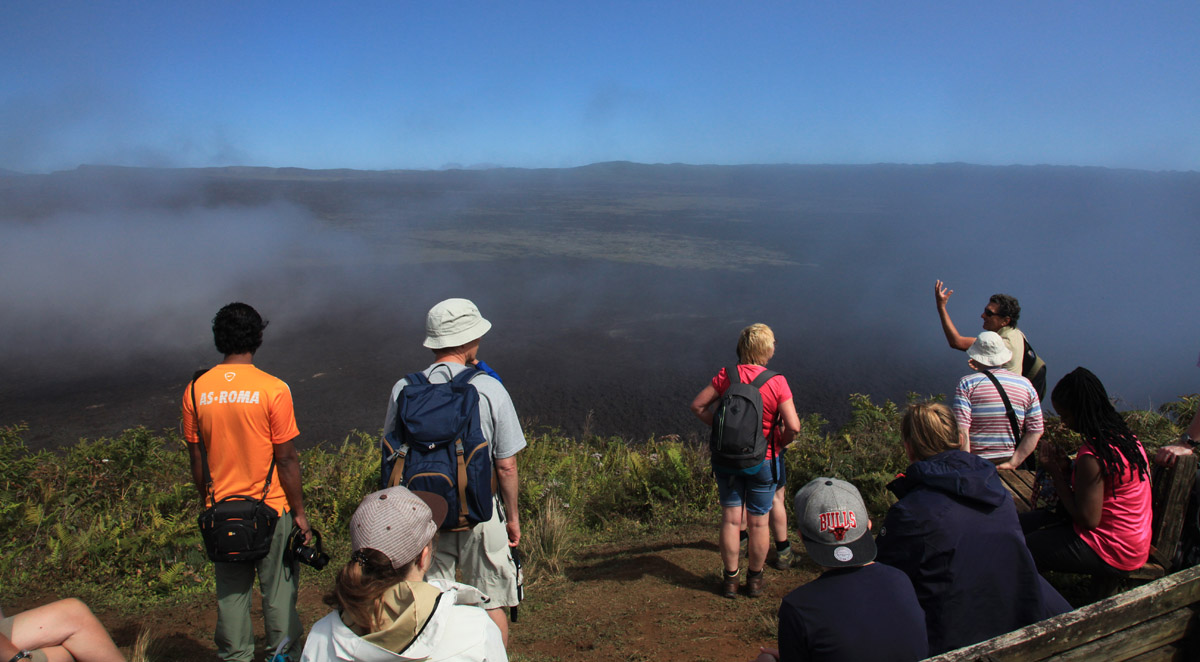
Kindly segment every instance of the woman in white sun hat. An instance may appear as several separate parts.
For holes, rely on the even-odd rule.
[[[451,582],[423,579],[432,561],[437,525],[445,516],[447,504],[440,496],[397,486],[370,494],[361,503],[350,522],[352,552],[350,560],[339,572],[334,587],[324,600],[337,609],[314,625],[302,654],[302,662],[355,661],[359,662],[446,661],[506,662],[507,658],[499,629],[482,607],[488,598],[472,586]]]

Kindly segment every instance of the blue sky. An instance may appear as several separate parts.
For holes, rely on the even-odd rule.
[[[905,163],[1058,164],[1200,171],[1200,2],[1182,2],[561,2],[43,2],[8,0],[0,4],[0,167],[27,172],[67,169],[86,163],[156,166],[260,165],[317,168],[439,168],[448,164],[565,167],[610,160],[701,163]]]

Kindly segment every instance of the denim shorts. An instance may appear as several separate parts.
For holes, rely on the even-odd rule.
[[[720,505],[724,507],[746,507],[747,512],[753,515],[764,515],[770,512],[776,490],[786,484],[786,477],[782,453],[775,458],[764,463],[758,473],[750,475],[727,474],[719,472],[714,472],[717,481]]]

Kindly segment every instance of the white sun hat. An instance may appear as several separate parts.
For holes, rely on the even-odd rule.
[[[982,331],[967,351],[968,357],[985,366],[996,367],[1004,365],[1012,359],[1012,351],[998,333],[991,331]]]
[[[482,337],[491,327],[491,323],[482,317],[477,307],[470,300],[459,298],[451,298],[440,302],[431,308],[427,316],[424,347],[432,349],[440,349],[460,346]]]

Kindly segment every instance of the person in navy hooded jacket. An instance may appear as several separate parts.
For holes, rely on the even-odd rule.
[[[877,561],[900,569],[910,577],[925,613],[930,655],[970,645],[1070,610],[1070,606],[1038,573],[1023,536],[1013,502],[992,463],[959,449],[959,436],[953,415],[947,406],[935,403],[910,404],[901,423],[901,436],[911,466],[887,487],[900,499],[889,510],[877,541]]]

